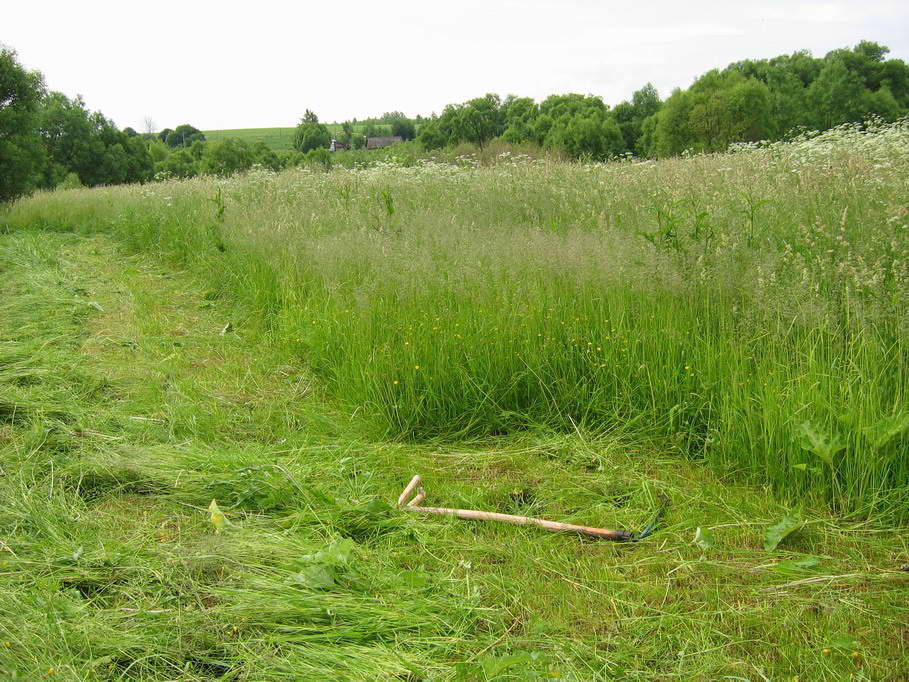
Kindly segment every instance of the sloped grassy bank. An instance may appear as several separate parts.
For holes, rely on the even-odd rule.
[[[8,229],[27,225],[112,233],[133,249],[163,254],[208,280],[214,292],[241,298],[262,311],[276,340],[295,350],[325,377],[336,396],[395,435],[412,438],[497,434],[537,424],[594,431],[629,429],[664,437],[685,454],[768,482],[789,499],[822,499],[838,513],[909,519],[907,328],[909,220],[905,189],[909,180],[909,129],[902,123],[874,129],[841,128],[816,137],[728,154],[629,164],[567,164],[503,157],[498,164],[387,166],[320,173],[297,171],[134,187],[44,194],[19,203],[2,219]]]

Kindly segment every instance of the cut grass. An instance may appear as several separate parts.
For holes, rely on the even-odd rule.
[[[909,561],[906,535],[866,525],[840,525],[821,513],[802,510],[805,526],[774,552],[763,551],[763,531],[788,511],[765,492],[726,481],[704,468],[666,454],[659,444],[620,430],[600,437],[539,431],[469,442],[414,445],[373,441],[356,417],[333,405],[310,375],[247,307],[211,295],[196,279],[147,257],[129,256],[108,239],[23,231],[0,237],[0,391],[8,417],[0,423],[0,671],[7,677],[84,680],[449,679],[469,680],[588,679],[898,679],[906,674],[908,576],[897,569]],[[602,543],[515,527],[397,513],[388,506],[413,472],[426,478],[430,502],[640,530],[663,498],[670,502],[657,534],[638,544]],[[215,497],[233,525],[217,535],[204,508]],[[696,526],[710,528],[716,544],[705,550],[692,543]],[[780,567],[782,560],[817,557],[815,568]],[[219,333],[229,320],[235,332]]]

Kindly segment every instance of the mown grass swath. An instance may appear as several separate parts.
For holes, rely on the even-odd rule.
[[[408,438],[497,434],[537,424],[594,431],[629,429],[659,435],[689,456],[766,481],[786,497],[824,499],[840,514],[886,514],[906,521],[909,466],[903,456],[909,428],[906,297],[909,292],[906,185],[909,174],[909,128],[902,122],[885,126],[845,127],[790,142],[658,162],[590,164],[514,160],[505,155],[494,165],[423,163],[321,173],[305,170],[129,188],[42,194],[16,204],[3,221],[9,226],[41,224],[53,229],[111,230],[135,249],[162,252],[208,279],[212,287],[256,304],[278,339],[313,363],[340,400],[358,407],[391,434]],[[224,197],[221,218],[211,198]]]

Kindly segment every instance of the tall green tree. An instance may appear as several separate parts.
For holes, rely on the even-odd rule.
[[[416,136],[416,129],[413,121],[404,117],[390,119],[391,132],[393,136],[399,136],[404,140],[413,140]]]
[[[228,176],[250,169],[256,159],[253,151],[243,140],[236,138],[226,138],[214,142],[208,143],[204,150],[200,164],[202,173]]]
[[[522,143],[534,139],[533,123],[539,114],[539,108],[533,98],[508,96],[502,105],[502,109],[505,122],[505,130],[502,137],[507,141],[513,143]]]
[[[449,138],[445,131],[441,125],[438,118],[434,117],[425,122],[421,125],[417,140],[420,145],[426,150],[432,150],[439,149],[449,144]],[[357,136],[354,136],[354,148],[356,148]]]
[[[700,87],[692,89],[692,105],[688,117],[688,125],[697,150],[710,152],[725,151],[731,142],[744,141],[756,141],[769,138],[770,132],[770,95],[767,86],[753,78],[748,78],[732,73],[715,76],[716,80],[702,80]]]
[[[189,147],[196,141],[205,141],[205,136],[200,130],[189,124],[181,124],[165,136],[164,141],[170,148],[174,149],[180,147]]]
[[[0,203],[7,202],[29,192],[36,187],[40,179],[40,170],[44,160],[44,152],[38,132],[38,119],[40,100],[45,90],[41,73],[27,71],[19,64],[15,51],[0,46]]]
[[[861,76],[849,70],[843,60],[835,58],[829,60],[807,90],[806,97],[809,108],[813,113],[813,125],[822,130],[844,123],[860,120],[862,116],[864,87]]]
[[[39,130],[47,155],[41,184],[46,187],[55,187],[70,173],[76,173],[83,185],[90,186],[138,182],[144,182],[151,178],[154,164],[145,141],[139,137],[130,137],[99,112],[89,112],[80,96],[72,99],[58,92],[51,92],[43,99],[39,114]]]
[[[293,146],[296,150],[304,153],[316,148],[328,148],[331,142],[331,133],[325,125],[320,123],[318,117],[313,111],[306,109],[305,113],[295,131],[293,141]]]
[[[612,111],[613,117],[618,125],[624,140],[624,151],[635,152],[642,134],[644,121],[658,111],[662,103],[656,89],[651,83],[647,83],[644,87],[634,92],[631,101],[625,101],[615,106]]]

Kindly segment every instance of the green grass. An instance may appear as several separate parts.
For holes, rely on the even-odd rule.
[[[795,679],[899,679],[906,674],[908,579],[898,568],[909,561],[905,533],[870,524],[841,524],[821,510],[803,509],[804,526],[773,552],[763,549],[764,531],[788,511],[762,489],[745,487],[677,456],[629,425],[608,435],[544,430],[472,441],[408,444],[371,438],[369,424],[334,401],[254,304],[223,296],[193,275],[104,237],[18,229],[0,241],[0,677],[33,680],[272,680]],[[638,530],[665,500],[667,513],[653,537],[636,544],[593,542],[529,529],[399,513],[388,505],[415,471],[423,475],[431,502]],[[215,497],[233,525],[218,535],[204,509]],[[693,543],[696,527],[710,528],[714,544],[704,549]]]
[[[576,164],[498,154],[490,166],[464,154],[448,163],[387,164],[323,173],[302,169],[281,174],[44,195],[14,206],[7,224],[106,230],[136,251],[157,253],[198,274],[211,288],[259,310],[276,343],[307,362],[342,406],[372,422],[383,435],[407,439],[482,437],[544,427],[601,434],[621,430],[660,440],[667,449],[771,488],[791,504],[825,505],[845,518],[905,523],[909,514],[909,465],[903,455],[909,439],[906,357],[907,244],[905,189],[908,173],[905,123],[867,134],[846,127],[815,138],[743,152],[644,163]],[[220,195],[226,207],[220,222],[212,200]]]
[[[207,140],[212,141],[227,138],[239,138],[250,144],[264,142],[274,153],[293,151],[293,138],[296,127],[274,127],[268,128],[232,129],[203,131]],[[327,123],[327,127],[334,134],[341,132],[342,125],[338,123]],[[353,126],[354,132],[363,132],[366,124],[358,124]],[[379,125],[380,128],[388,127]]]
[[[207,141],[215,141],[227,138],[238,138],[249,144],[255,144],[262,141],[275,153],[293,151],[293,145],[294,127],[275,127],[271,128],[231,129],[203,131]]]

